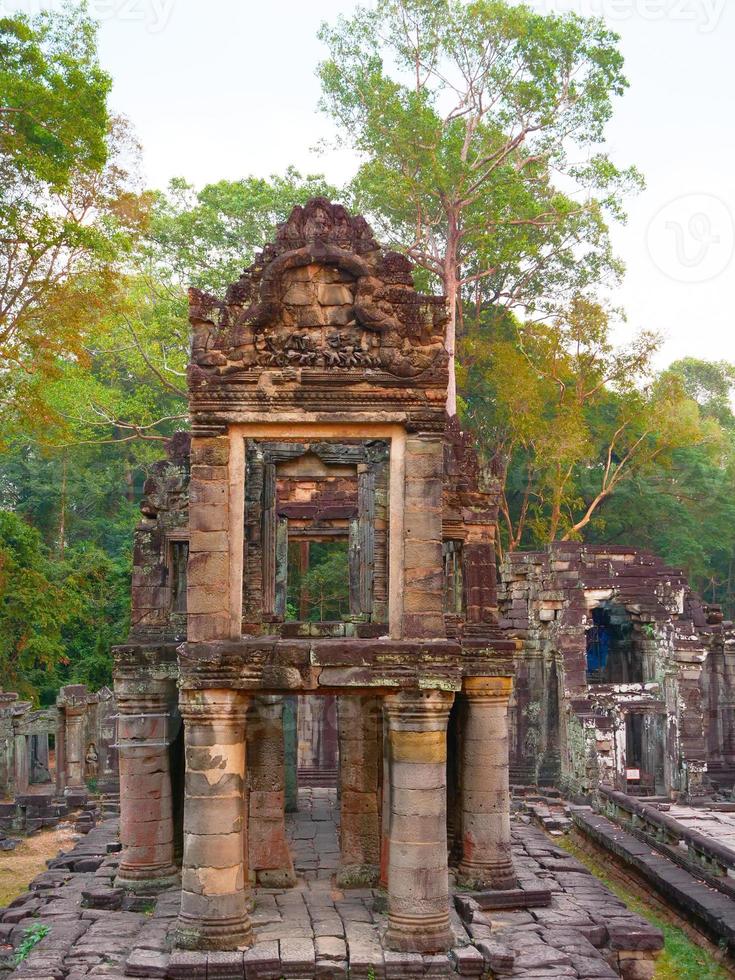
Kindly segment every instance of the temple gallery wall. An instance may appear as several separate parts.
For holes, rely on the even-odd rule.
[[[296,880],[284,814],[296,805],[296,786],[338,786],[341,887],[382,884],[388,895],[387,949],[431,953],[450,947],[449,868],[467,886],[509,889],[517,883],[511,855],[509,782],[555,782],[581,797],[603,782],[631,791],[697,795],[735,776],[732,669],[735,635],[718,610],[703,604],[677,572],[634,550],[564,545],[536,554],[514,554],[496,571],[497,482],[480,467],[471,439],[446,418],[447,358],[443,344],[444,298],[417,294],[407,258],[380,248],[364,220],[318,198],[293,214],[223,300],[191,290],[190,311],[193,339],[189,376],[191,431],[175,437],[148,479],[135,541],[130,637],[115,651],[115,691],[121,808],[119,883],[132,891],[182,882],[176,942],[184,948],[226,950],[252,943],[252,887],[290,887]]]

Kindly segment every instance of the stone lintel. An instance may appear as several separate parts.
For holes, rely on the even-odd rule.
[[[334,640],[294,640],[277,637],[260,637],[233,641],[185,644],[180,650],[181,688],[194,690],[209,687],[223,687],[265,693],[312,692],[324,693],[375,693],[400,689],[433,689],[455,691],[461,689],[461,647],[454,641]]]

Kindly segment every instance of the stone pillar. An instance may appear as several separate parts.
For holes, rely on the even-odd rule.
[[[21,728],[19,722],[15,721],[13,730],[14,744],[14,773],[15,795],[27,793],[29,786],[29,758],[28,737],[24,728]]]
[[[84,775],[85,756],[84,743],[84,716],[86,705],[75,703],[68,703],[65,708],[66,730],[65,736],[66,758],[66,788],[71,791],[82,791],[86,790]]]
[[[444,580],[442,554],[442,500],[444,453],[444,437],[431,434],[412,434],[406,439],[405,460],[404,544],[403,630],[404,638],[439,638],[446,636],[443,601]]]
[[[247,863],[247,813],[245,803],[245,726],[247,699],[241,692],[221,689],[182,691],[180,697],[181,713],[185,724],[186,768],[184,826],[184,848],[181,909],[177,927],[177,945],[188,948],[224,950],[250,945],[253,937],[248,908],[250,899]]]
[[[385,698],[384,706],[388,721],[389,735],[391,811],[389,832],[388,907],[388,926],[385,938],[387,947],[394,950],[431,953],[445,951],[452,945],[453,938],[449,923],[449,900],[446,822],[446,732],[448,716],[454,697],[452,693],[437,691],[404,691]]]
[[[144,694],[133,694],[118,690],[118,742],[121,815],[120,820],[120,838],[123,849],[116,883],[132,889],[166,888],[177,879],[177,871],[174,860],[174,845],[171,780],[169,762],[167,697],[163,691],[149,691]],[[148,687],[154,687],[157,681],[151,680]]]
[[[465,703],[461,777],[462,795],[462,855],[459,868],[461,874],[472,887],[512,888],[516,883],[511,855],[508,759],[508,705],[512,688],[512,677],[476,677],[466,679],[464,685]]]
[[[258,883],[267,887],[287,888],[295,884],[296,878],[285,828],[285,763],[282,712],[284,699],[279,696],[258,696],[252,699],[247,719],[247,760],[249,796],[249,868],[255,875]]]
[[[341,696],[338,703],[340,817],[340,840],[341,864],[338,880],[343,887],[375,884],[379,871],[381,846],[380,777],[382,766],[382,714],[380,700],[374,697]]]
[[[56,773],[56,791],[58,795],[62,794],[66,786],[66,760],[65,737],[66,730],[65,713],[63,709],[58,709],[54,753]]]
[[[283,701],[283,708],[282,717],[284,744],[285,790],[285,808],[287,812],[296,812],[298,808],[298,778],[297,774],[298,758],[297,713],[298,699],[294,696],[284,696]]]

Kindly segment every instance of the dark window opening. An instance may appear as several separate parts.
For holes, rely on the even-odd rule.
[[[286,606],[286,621],[318,622],[338,621],[350,614],[350,593],[349,550],[347,538],[320,540],[299,538],[288,541],[288,556]]]
[[[457,540],[443,541],[442,549],[444,580],[444,611],[449,614],[460,615],[465,611],[462,563],[462,542]]]
[[[189,546],[187,541],[173,541],[171,545],[171,612],[186,613],[187,573],[187,567]]]
[[[630,770],[639,770],[642,764],[643,746],[643,715],[639,713],[628,713],[626,716],[626,767]]]
[[[599,606],[591,611],[593,624],[586,632],[586,647],[587,679],[589,684],[609,684],[642,683],[644,679],[644,669],[642,648],[635,636],[630,616],[623,606]]]

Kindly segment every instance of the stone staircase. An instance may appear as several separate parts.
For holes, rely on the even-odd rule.
[[[553,787],[523,787],[512,787],[512,805],[514,810],[526,815],[536,824],[553,836],[559,836],[571,829],[572,823],[571,816],[572,808],[568,802],[563,799],[560,791]]]

